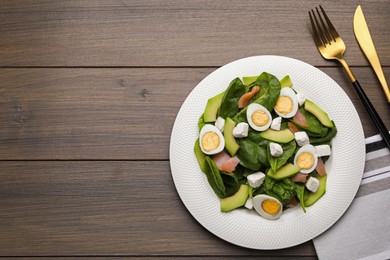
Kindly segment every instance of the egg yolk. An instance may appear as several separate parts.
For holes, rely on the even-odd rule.
[[[219,136],[215,132],[209,131],[204,134],[202,138],[202,146],[205,151],[209,152],[216,149],[219,145],[220,144],[220,140]]]
[[[275,201],[276,200],[267,199],[263,201],[261,206],[264,211],[265,212],[271,215],[276,215],[280,210],[280,204]]]
[[[309,169],[313,166],[314,162],[314,158],[313,154],[312,154],[308,152],[302,152],[297,158],[297,165],[302,169]]]
[[[258,110],[254,111],[251,118],[253,123],[257,126],[262,126],[266,125],[269,121],[269,117],[268,117],[267,113],[261,110]]]
[[[279,113],[286,114],[290,113],[293,109],[293,102],[291,98],[287,96],[280,96],[277,101],[275,108]]]

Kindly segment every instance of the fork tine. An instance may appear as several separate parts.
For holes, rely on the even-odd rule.
[[[321,27],[313,10],[311,10],[314,20],[316,26],[318,30],[318,35],[324,46],[328,43],[323,31],[323,29],[321,29]]]
[[[326,38],[328,43],[331,43],[332,39],[334,39],[331,34],[324,22],[317,7],[316,6],[316,10],[320,21],[321,22],[325,37]]]
[[[313,32],[314,40],[317,46],[318,47],[323,46],[323,44],[321,40],[315,25],[313,20],[312,15],[310,11],[308,11],[309,15],[312,28]]]
[[[334,40],[335,39],[337,38],[335,37],[340,37],[340,36],[337,32],[333,25],[329,19],[321,5],[320,4],[320,8],[324,17],[326,21],[330,32]]]

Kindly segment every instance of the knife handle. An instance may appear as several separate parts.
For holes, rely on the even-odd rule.
[[[374,123],[376,127],[379,131],[384,141],[389,148],[390,148],[390,135],[386,127],[368,98],[357,80],[353,82],[352,83],[358,95]]]

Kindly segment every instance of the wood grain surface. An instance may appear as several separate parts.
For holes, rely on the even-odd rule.
[[[0,81],[2,85],[0,89],[0,146],[8,148],[0,150],[0,159],[8,160],[167,160],[171,130],[177,113],[188,94],[206,75],[212,72],[215,68],[145,68],[123,69],[0,69]],[[383,94],[370,68],[354,68],[354,70],[367,94],[386,124],[390,129],[390,114]],[[358,97],[341,68],[322,68],[322,70],[339,83],[353,102],[359,114],[367,137],[378,133]],[[386,68],[385,73],[390,73],[390,69]]]
[[[302,60],[316,66],[336,81],[351,99],[360,117],[366,138],[378,133],[342,69],[336,63],[322,59],[312,40],[307,11],[320,3],[314,0],[287,1],[237,1],[89,0],[53,1],[5,0],[0,2],[0,257],[27,259],[34,257],[50,259],[97,257],[115,259],[121,257],[136,259],[238,259],[318,259],[312,241],[290,248],[279,250],[252,250],[236,246],[222,240],[204,229],[187,211],[175,189],[169,166],[169,145],[172,128],[177,114],[186,97],[203,78],[222,65],[240,58],[256,55],[283,55]],[[368,63],[358,46],[353,34],[352,19],[357,4],[361,4],[386,75],[390,75],[390,29],[388,25],[390,5],[388,0],[346,1],[325,0],[321,3],[347,45],[346,58],[367,94],[388,128],[390,128],[390,112],[380,85]]]
[[[0,5],[0,66],[219,66],[242,57],[264,54],[282,55],[304,60],[314,65],[330,65],[317,54],[312,38],[308,14],[309,10],[318,6],[319,2],[312,0],[301,0],[292,2],[287,0],[277,1],[220,1],[135,0],[127,1],[123,0],[111,1],[102,0],[86,1],[35,1],[7,0]],[[325,0],[320,2],[327,12],[347,46],[346,59],[352,65],[368,65],[358,46],[353,34],[352,21],[357,4],[361,4],[372,31],[372,35],[384,66],[390,66],[390,47],[388,43],[390,28],[387,23],[390,11],[390,6],[386,0],[355,1],[333,1]]]

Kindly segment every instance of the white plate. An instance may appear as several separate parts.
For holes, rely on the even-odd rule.
[[[231,243],[248,248],[261,249],[277,249],[289,247],[303,243],[319,235],[333,225],[348,208],[358,190],[363,172],[365,159],[365,147],[363,130],[358,114],[349,98],[336,82],[320,70],[304,62],[290,58],[278,56],[254,56],[232,62],[216,70],[201,81],[189,95],[183,104],[177,116],[172,132],[170,146],[170,162],[173,179],[179,195],[185,205],[194,218],[208,230],[217,236]],[[220,201],[209,185],[206,177],[199,168],[193,149],[198,133],[197,120],[204,110],[207,100],[211,97],[225,90],[232,79],[236,77],[258,75],[265,71],[272,74],[279,78],[289,74],[296,90],[302,92],[326,111],[335,122],[338,132],[332,142],[332,155],[326,164],[328,173],[326,194],[304,213],[299,206],[285,211],[279,220],[273,221],[264,219],[255,213],[244,208],[231,211],[227,213],[220,212]]]

